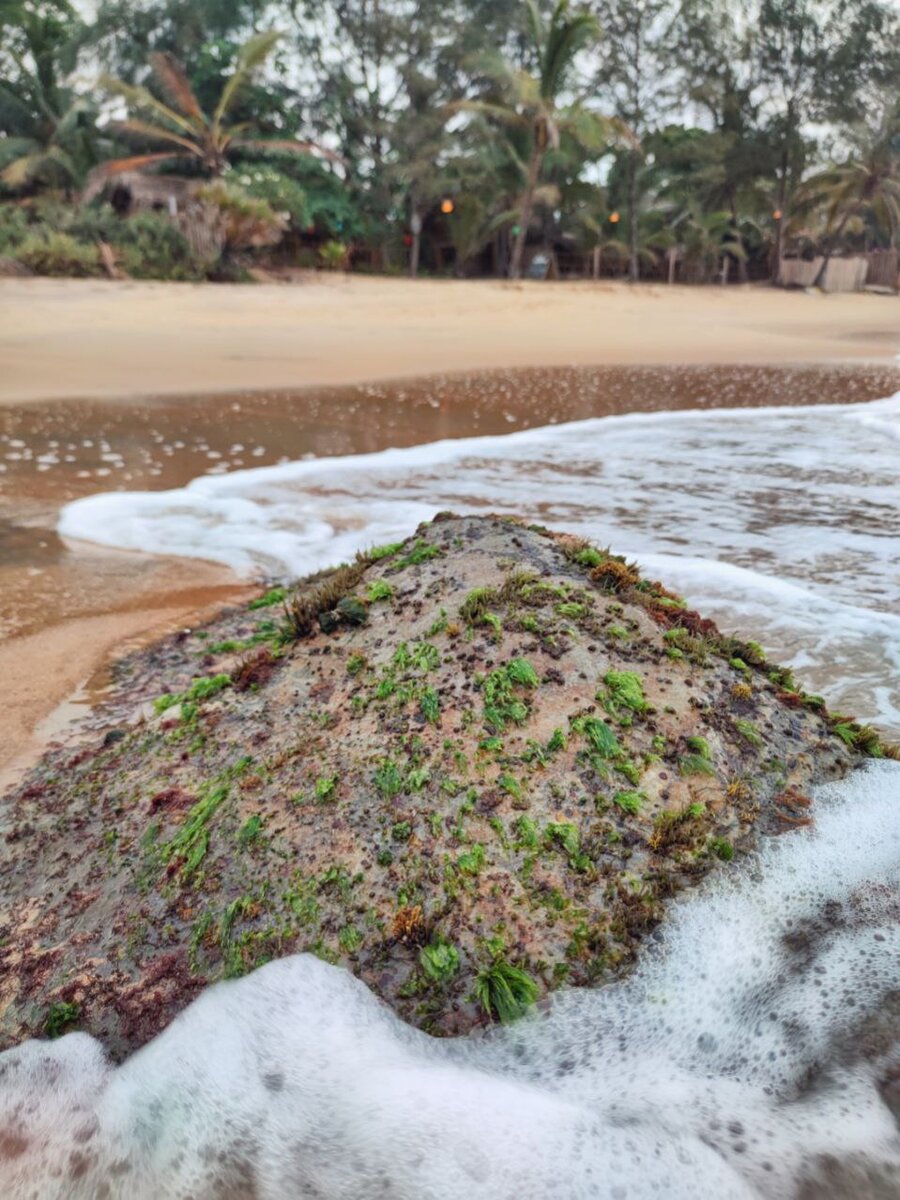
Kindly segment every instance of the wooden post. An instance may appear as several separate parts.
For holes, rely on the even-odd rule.
[[[593,250],[593,278],[595,281],[599,279],[600,269],[601,249],[599,245],[596,245]]]
[[[673,247],[671,247],[667,250],[668,266],[668,284],[671,285],[675,282],[675,271],[677,250]]]

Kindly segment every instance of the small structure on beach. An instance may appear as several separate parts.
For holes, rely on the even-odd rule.
[[[833,257],[828,262],[821,287],[827,292],[857,292],[868,288],[879,288],[897,291],[900,280],[898,276],[898,255],[896,250],[876,250],[869,253],[844,257]],[[800,257],[782,258],[779,267],[777,282],[784,287],[806,287],[815,286],[823,260],[820,255],[810,259]]]
[[[103,196],[119,215],[125,216],[151,211],[168,213],[173,218],[177,217],[189,204],[196,192],[207,181],[174,175],[151,174],[139,171],[126,171],[111,177],[98,177],[88,184],[81,198],[85,204]]]

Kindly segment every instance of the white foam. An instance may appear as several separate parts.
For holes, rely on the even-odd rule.
[[[664,938],[623,985],[563,995],[549,1011],[488,1040],[434,1041],[402,1024],[352,977],[307,955],[286,959],[205,992],[168,1030],[118,1069],[107,1064],[92,1039],[75,1033],[52,1043],[31,1042],[0,1056],[0,1194],[9,1200],[190,1200],[390,1197],[394,1200],[583,1200],[853,1197],[862,1200],[899,1194],[900,1135],[878,1084],[900,1066],[900,767],[884,762],[819,792],[816,829],[776,839],[755,863],[708,883],[672,909]]]
[[[900,434],[900,396],[862,405],[703,410],[636,414],[353,456],[301,461],[195,479],[182,490],[152,493],[108,493],[77,500],[63,510],[58,529],[69,537],[146,551],[201,557],[226,563],[243,573],[288,578],[316,570],[367,546],[397,539],[438,510],[511,512],[589,536],[682,581],[689,601],[709,607],[712,614],[802,664],[807,688],[825,692],[834,705],[900,730],[900,671],[879,672],[877,664],[896,664],[900,643],[900,488],[896,439]]]

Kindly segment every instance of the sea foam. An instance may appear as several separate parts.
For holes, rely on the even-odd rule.
[[[348,558],[365,546],[396,540],[439,510],[512,512],[608,544],[683,589],[688,599],[728,627],[756,637],[775,655],[801,667],[806,688],[825,693],[834,706],[900,732],[900,395],[868,404],[659,412],[595,419],[489,437],[454,440],[372,454],[318,459],[198,478],[180,490],[152,493],[113,492],[80,499],[63,509],[58,527],[64,536],[149,552],[194,556],[227,563],[243,574],[289,579]]]
[[[381,1196],[395,1200],[602,1200],[770,1198],[877,1200],[900,1191],[900,766],[883,761],[818,791],[815,827],[770,840],[758,858],[728,868],[673,905],[662,934],[630,978],[617,986],[561,994],[548,1010],[493,1036],[439,1042],[403,1025],[353,977],[310,956],[290,957],[207,991],[159,1037],[119,1067],[109,1064],[93,1039],[76,1032],[51,1043],[31,1041],[0,1056],[0,1194],[7,1200],[346,1200]]]

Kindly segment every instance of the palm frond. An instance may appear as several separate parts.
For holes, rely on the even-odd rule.
[[[155,97],[146,87],[128,84],[124,81],[104,75],[100,81],[102,88],[109,93],[122,97],[131,109],[153,113],[176,128],[193,136],[195,129],[191,121],[174,110]]]
[[[150,63],[155,74],[168,98],[184,115],[198,124],[204,124],[205,118],[183,66],[168,52],[155,52],[150,55]]]
[[[478,114],[513,128],[527,129],[530,123],[526,117],[514,109],[502,104],[476,100],[466,100],[458,102],[455,107],[459,111],[465,111]]]
[[[253,74],[265,61],[282,35],[280,31],[272,30],[250,38],[240,50],[234,70],[224,86],[213,115],[213,123],[219,126],[227,112],[245,86],[249,83]]]
[[[555,98],[563,88],[566,77],[578,52],[590,42],[599,38],[600,28],[594,16],[584,10],[570,15],[567,0],[559,0],[552,16],[541,65],[541,94],[546,99]]]
[[[14,160],[7,165],[0,174],[0,178],[9,188],[18,189],[26,186],[48,173],[61,176],[70,182],[76,179],[77,171],[69,155],[59,147],[51,146],[47,148],[42,148]]]
[[[313,155],[324,158],[332,162],[343,163],[344,159],[339,154],[311,141],[304,142],[294,139],[277,139],[239,138],[230,139],[231,146],[255,153],[287,153]]]
[[[528,30],[538,54],[542,54],[545,38],[545,30],[543,20],[539,9],[534,0],[526,0],[526,22]]]
[[[165,141],[175,144],[197,156],[202,158],[202,151],[199,145],[194,141],[183,137],[161,126],[135,118],[131,118],[113,123],[113,128],[119,131],[146,137],[154,141]]]

